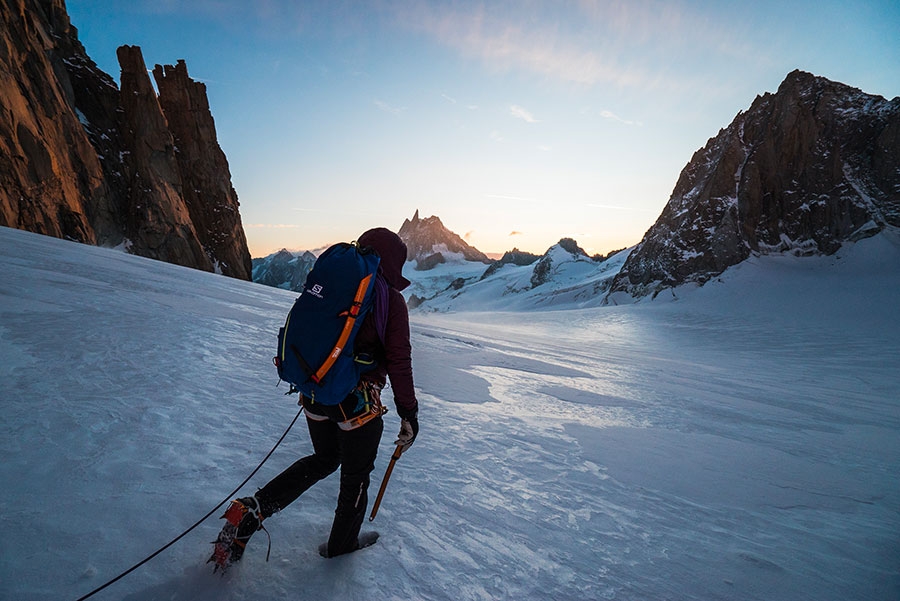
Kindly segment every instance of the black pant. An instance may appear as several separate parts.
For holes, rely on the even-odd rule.
[[[383,429],[383,419],[379,417],[356,429],[348,431],[342,430],[334,420],[316,421],[308,418],[307,423],[314,453],[297,461],[259,490],[256,496],[260,504],[264,518],[285,508],[315,483],[333,473],[340,466],[340,488],[335,516],[328,542],[328,556],[338,555],[355,550],[358,545],[358,536],[367,506],[367,491]]]

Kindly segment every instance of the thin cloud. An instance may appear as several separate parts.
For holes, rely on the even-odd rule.
[[[258,223],[256,224],[244,224],[243,227],[246,228],[255,228],[276,229],[280,229],[297,228],[301,226],[294,224],[278,224]]]
[[[459,104],[458,99],[443,93],[441,93],[440,96],[450,103],[455,104]],[[467,104],[463,106],[468,110],[474,111],[480,108],[477,104]]]
[[[406,107],[396,107],[378,99],[375,99],[373,102],[377,108],[385,112],[395,115],[399,115],[403,113],[406,109]]]
[[[518,105],[510,105],[510,115],[516,118],[520,119],[529,123],[537,123],[538,121],[531,112],[524,108]]]
[[[581,0],[569,3],[521,3],[505,2],[479,3],[438,3],[427,0],[407,0],[387,3],[388,11],[400,26],[422,33],[467,58],[481,60],[488,68],[498,71],[520,70],[578,85],[661,90],[692,90],[699,80],[671,72],[666,66],[673,57],[689,56],[704,57],[712,51],[725,56],[743,57],[762,54],[764,50],[744,41],[721,16],[681,3],[661,3],[655,0]]]
[[[536,26],[526,21],[518,22],[511,20],[508,13],[499,9],[492,14],[488,14],[490,7],[462,12],[451,7],[423,2],[415,2],[395,11],[398,20],[411,29],[423,31],[444,45],[457,49],[462,55],[481,59],[494,68],[502,70],[521,69],[575,83],[589,85],[604,83],[626,86],[640,86],[655,79],[633,65],[619,64],[617,51],[610,51],[605,46],[598,48],[583,40],[570,40],[558,26]]]
[[[514,231],[516,230],[512,231],[508,234],[509,237],[518,236],[524,235],[524,233],[520,231]]]
[[[625,119],[608,110],[603,110],[599,113],[601,117],[621,123],[625,125],[634,126],[643,126],[643,122]]]

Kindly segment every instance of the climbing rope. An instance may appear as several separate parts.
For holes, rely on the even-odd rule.
[[[138,563],[89,593],[76,600],[77,601],[83,601],[118,581],[139,568],[166,550],[192,531],[211,516],[226,503],[234,497],[240,489],[244,487],[270,457],[285,438],[298,419],[304,409],[302,407],[288,427],[273,447],[256,468],[248,475],[246,479],[242,482],[217,505],[190,527],[168,543]]]

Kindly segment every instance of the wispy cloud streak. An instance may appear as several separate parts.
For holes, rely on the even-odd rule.
[[[524,108],[518,105],[511,105],[510,108],[510,115],[516,118],[524,121],[530,123],[537,123],[538,121],[531,112]]]
[[[481,59],[494,68],[503,69],[517,68],[571,82],[590,85],[604,83],[626,86],[643,84],[653,78],[640,69],[626,63],[604,45],[594,45],[567,34],[564,27],[557,24],[535,25],[527,17],[519,20],[508,15],[517,15],[520,11],[505,11],[492,4],[490,13],[482,6],[469,10],[455,9],[453,4],[446,5],[423,2],[405,3],[396,11],[401,22],[409,28],[425,32],[443,44],[455,48],[464,55]]]
[[[385,0],[399,26],[428,35],[442,45],[455,49],[463,56],[481,60],[490,68],[498,70],[522,70],[563,81],[585,86],[606,85],[618,87],[669,91],[689,88],[697,82],[673,67],[687,59],[715,55],[743,57],[753,50],[734,31],[723,27],[704,12],[683,3],[670,3],[653,0],[581,0],[564,3],[542,3],[498,0],[490,3],[436,2],[425,0]]]
[[[373,102],[377,108],[385,112],[395,115],[399,115],[403,113],[406,109],[405,107],[396,107],[378,99],[375,99]]]

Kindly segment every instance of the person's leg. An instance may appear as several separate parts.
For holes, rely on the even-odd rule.
[[[314,453],[297,461],[272,480],[256,493],[256,497],[261,505],[260,509],[264,518],[286,507],[317,482],[336,471],[341,462],[341,450],[338,437],[343,433],[335,423],[328,420],[318,421],[308,418],[307,422]]]
[[[368,500],[367,491],[383,429],[383,420],[379,417],[354,430],[340,432],[341,458],[342,456],[340,489],[335,516],[325,555],[331,557],[353,551],[358,548],[358,536],[363,522]]]
[[[246,497],[234,500],[224,516],[227,522],[215,543],[214,551],[210,561],[215,561],[217,569],[226,569],[231,564],[240,560],[249,540],[261,525],[260,518],[264,519],[290,504],[315,483],[334,472],[340,464],[341,450],[339,439],[340,430],[336,423],[327,420],[317,421],[308,418],[307,423],[315,454],[300,459],[259,490],[254,497]]]

